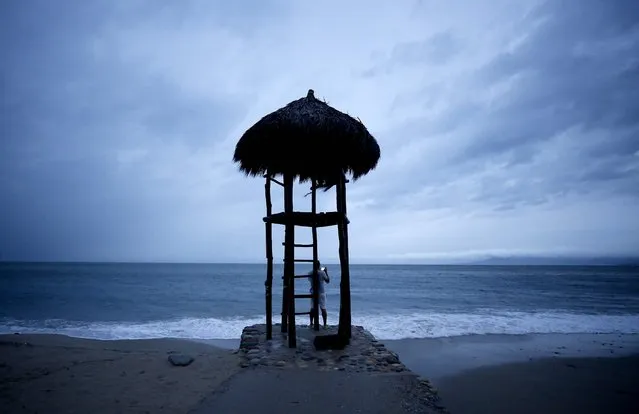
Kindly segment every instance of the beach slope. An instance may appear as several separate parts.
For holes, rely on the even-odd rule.
[[[167,339],[110,341],[87,340],[58,335],[15,335],[0,335],[0,404],[3,412],[15,414],[28,413],[90,413],[95,414],[124,412],[129,413],[186,413],[239,370],[238,357],[230,351],[205,344],[188,341]],[[187,366],[174,366],[168,359],[169,355],[184,355],[195,359]]]

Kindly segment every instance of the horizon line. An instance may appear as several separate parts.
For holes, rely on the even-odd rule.
[[[576,258],[568,257],[564,258],[560,257],[531,257],[495,258],[461,261],[435,262],[421,263],[416,261],[408,262],[383,262],[367,263],[363,262],[351,263],[348,265],[357,266],[616,266],[639,266],[639,257],[627,256],[610,256],[608,257],[590,257]],[[116,260],[112,261],[96,260],[0,260],[0,264],[93,264],[124,265],[128,264],[139,265],[255,265],[267,265],[267,262],[253,262],[201,261],[124,261]],[[592,260],[607,260],[614,259],[628,261],[628,263],[562,263],[542,264],[528,263],[530,264],[508,263],[504,263],[494,264],[489,261],[494,259],[508,261],[539,259],[544,260],[561,260],[580,259],[585,261]],[[340,266],[340,261],[322,261],[326,264]],[[273,264],[281,266],[283,264]]]

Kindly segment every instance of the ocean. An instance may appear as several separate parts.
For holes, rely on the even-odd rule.
[[[380,339],[427,338],[475,334],[577,333],[639,333],[639,267],[519,266],[351,265],[351,282],[353,323],[364,326]],[[199,339],[238,339],[245,325],[264,322],[264,294],[265,264],[108,264],[56,263],[0,263],[0,333],[59,333],[77,337],[101,339],[139,339],[165,337]],[[337,323],[339,304],[339,265],[327,264],[332,283],[326,286],[329,323]],[[273,320],[279,322],[282,266],[275,266]],[[296,292],[307,292],[309,287],[305,280],[298,280]],[[308,307],[308,300],[302,299],[297,309]],[[308,324],[307,319],[301,315],[298,324]]]

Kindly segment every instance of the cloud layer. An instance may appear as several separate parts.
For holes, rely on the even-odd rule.
[[[1,84],[3,95],[0,113],[0,189],[2,196],[0,255],[6,260],[263,261],[263,181],[244,177],[230,161],[239,136],[263,115],[304,95],[309,87],[335,107],[360,117],[379,141],[383,153],[377,170],[348,187],[351,253],[354,262],[439,261],[485,254],[528,254],[627,255],[639,252],[639,19],[639,7],[632,1],[591,2],[571,1],[508,1],[443,3],[439,1],[318,3],[285,1],[239,2],[70,1],[64,13],[53,2],[34,0],[0,5]],[[321,252],[326,261],[337,257],[335,229],[321,230]],[[299,209],[308,209],[307,188],[299,187],[296,200]],[[332,191],[321,197],[322,208],[334,208]],[[281,193],[274,187],[275,208],[281,208]],[[301,241],[311,232],[298,231]]]

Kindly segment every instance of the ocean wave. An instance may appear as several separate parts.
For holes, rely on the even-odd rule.
[[[619,333],[632,334],[639,333],[639,315],[607,315],[542,312],[538,313],[514,312],[468,314],[460,313],[421,313],[354,315],[353,324],[363,326],[380,339],[433,338],[477,334],[521,334],[544,333]],[[0,333],[48,333],[69,335],[75,337],[106,340],[129,339],[146,339],[167,337],[189,339],[238,339],[244,326],[265,322],[263,316],[222,318],[190,318],[142,322],[89,322],[58,320],[19,320],[7,318],[0,320]]]

